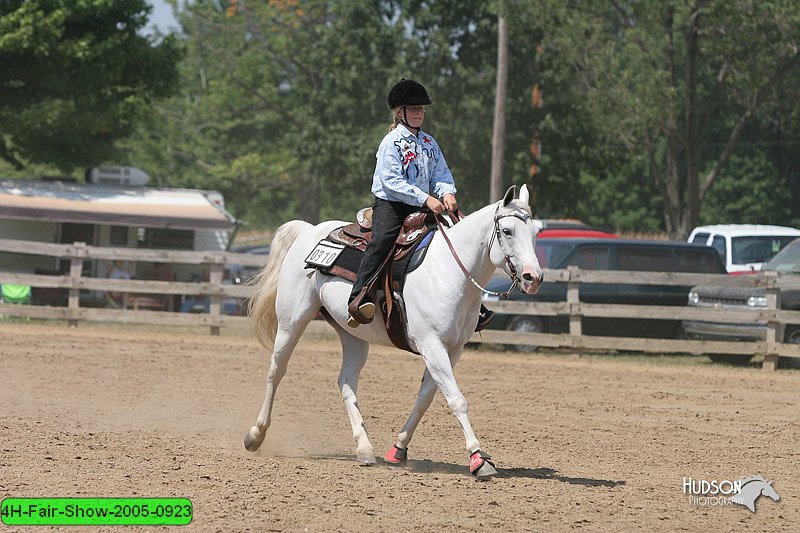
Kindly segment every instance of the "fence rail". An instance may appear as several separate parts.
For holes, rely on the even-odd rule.
[[[626,350],[662,353],[755,354],[764,355],[764,369],[775,370],[778,357],[800,357],[800,346],[780,342],[785,324],[800,324],[800,311],[781,310],[776,273],[765,272],[754,276],[626,271],[582,271],[574,267],[563,270],[545,270],[545,280],[567,283],[567,300],[563,302],[524,302],[510,301],[486,302],[490,308],[503,313],[546,316],[565,315],[569,317],[569,333],[555,334],[486,330],[470,339],[474,342],[533,345],[581,350]],[[226,252],[204,251],[200,252],[87,246],[83,243],[56,244],[0,238],[0,252],[51,256],[71,260],[69,274],[54,276],[0,271],[0,283],[18,283],[36,287],[68,289],[68,306],[62,307],[0,304],[0,315],[64,319],[75,325],[80,321],[100,321],[153,324],[210,326],[212,334],[219,334],[220,327],[242,323],[246,318],[221,315],[221,300],[226,297],[247,298],[252,292],[251,286],[223,284],[223,274],[226,263],[257,267],[265,264],[266,256]],[[706,284],[731,287],[765,287],[768,307],[760,310],[629,305],[592,304],[579,301],[581,283],[604,283],[688,286]],[[590,336],[582,334],[581,321],[584,317],[691,320],[739,324],[766,324],[766,340],[757,342],[739,342]],[[88,260],[118,260],[208,265],[210,272],[209,281],[200,283],[92,278],[82,276],[83,263]],[[211,299],[208,313],[174,313],[142,310],[90,308],[80,307],[80,290],[123,292],[143,294],[207,296]]]
[[[70,260],[69,274],[47,275],[0,271],[0,283],[16,283],[38,288],[68,289],[67,307],[0,304],[0,315],[52,319],[65,319],[75,326],[80,321],[101,321],[131,323],[210,326],[212,334],[218,334],[221,326],[245,322],[247,318],[221,315],[221,304],[223,297],[246,298],[253,292],[251,287],[223,283],[225,264],[233,264],[255,267],[263,266],[267,256],[216,251],[187,251],[88,246],[84,243],[56,244],[22,240],[0,239],[0,252],[44,256]],[[207,265],[209,269],[209,281],[197,283],[170,281],[95,278],[83,276],[83,262],[93,260],[123,260],[137,262],[177,263],[195,265]],[[156,311],[80,307],[80,290],[156,295],[208,296],[210,301],[208,313],[175,313]]]

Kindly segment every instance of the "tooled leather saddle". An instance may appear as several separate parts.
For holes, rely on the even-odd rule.
[[[394,245],[393,258],[396,261],[400,260],[413,251],[415,246],[437,223],[433,212],[425,210],[415,212],[407,216]],[[328,236],[329,240],[364,252],[372,238],[371,217],[372,207],[360,210],[357,216],[357,222],[335,229]]]
[[[396,347],[414,353],[418,353],[409,346],[406,334],[406,314],[402,293],[406,275],[418,267],[424,258],[436,227],[436,219],[434,213],[426,209],[411,214],[405,219],[392,251],[379,272],[368,283],[366,289],[367,293],[383,312],[384,324],[391,340]],[[317,245],[331,243],[341,248],[341,252],[331,265],[323,266],[307,261],[306,268],[314,268],[325,274],[333,275],[355,283],[361,259],[372,237],[371,222],[371,208],[364,208],[357,213],[356,222],[335,229]],[[322,315],[328,322],[332,322],[332,318],[323,307]]]

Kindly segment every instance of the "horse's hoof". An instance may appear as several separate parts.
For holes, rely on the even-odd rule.
[[[384,459],[387,463],[396,464],[407,461],[407,448],[399,448],[396,446],[394,446],[385,454]]]
[[[357,450],[357,461],[363,466],[369,466],[377,463],[376,458],[373,450]]]
[[[470,473],[480,480],[485,480],[490,478],[497,474],[496,470],[490,456],[485,452],[479,449],[470,455]]]
[[[257,426],[253,426],[248,433],[244,436],[244,445],[245,449],[251,452],[254,452],[258,450],[264,439],[266,432],[264,431],[260,431]]]
[[[474,474],[478,480],[488,480],[497,475],[497,471],[492,464],[486,461]]]

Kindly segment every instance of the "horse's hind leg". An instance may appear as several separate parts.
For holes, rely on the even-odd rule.
[[[319,307],[318,303],[311,302],[306,304],[301,308],[295,309],[294,316],[279,322],[267,377],[265,399],[255,425],[251,427],[249,431],[244,438],[244,445],[247,450],[252,452],[257,451],[264,439],[271,422],[271,414],[276,390],[287,369],[288,362],[303,332],[318,311]]]
[[[338,326],[333,327],[340,336],[343,352],[342,366],[338,381],[339,386],[352,429],[353,435],[357,445],[357,460],[363,464],[367,465],[376,463],[374,449],[369,439],[364,421],[358,404],[357,395],[358,384],[360,373],[366,362],[369,351],[369,343],[355,337]]]
[[[399,463],[407,460],[407,451],[408,445],[422,417],[430,406],[437,390],[435,383],[427,368],[424,373],[417,398],[413,409],[401,431],[398,435],[397,440],[394,447],[387,452],[383,459],[390,463]]]

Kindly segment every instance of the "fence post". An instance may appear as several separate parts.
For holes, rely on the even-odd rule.
[[[222,285],[224,277],[224,260],[220,255],[215,255],[210,271],[209,281],[215,288]],[[218,294],[212,294],[210,298],[209,316],[213,318],[221,316],[221,296]],[[210,334],[216,336],[220,336],[220,327],[213,324],[210,328]]]
[[[579,291],[580,287],[580,281],[575,278],[580,268],[574,265],[567,266],[568,274],[567,297],[567,302],[569,306],[569,332],[571,337],[582,336],[582,327],[581,320]]]
[[[765,271],[761,273],[765,277],[766,285],[767,309],[770,314],[770,318],[767,323],[766,341],[767,347],[762,366],[762,369],[766,371],[775,371],[777,367],[779,357],[777,344],[783,341],[783,328],[778,318],[777,314],[781,307],[781,296],[779,287],[777,285],[777,272],[773,271]]]
[[[74,242],[72,253],[70,260],[70,276],[71,286],[68,293],[68,307],[71,317],[75,316],[73,310],[79,309],[79,295],[80,297],[79,280],[82,275],[84,259],[87,255],[86,250],[86,243],[82,242]],[[68,325],[71,327],[78,327],[78,320],[75,318],[68,318]]]

